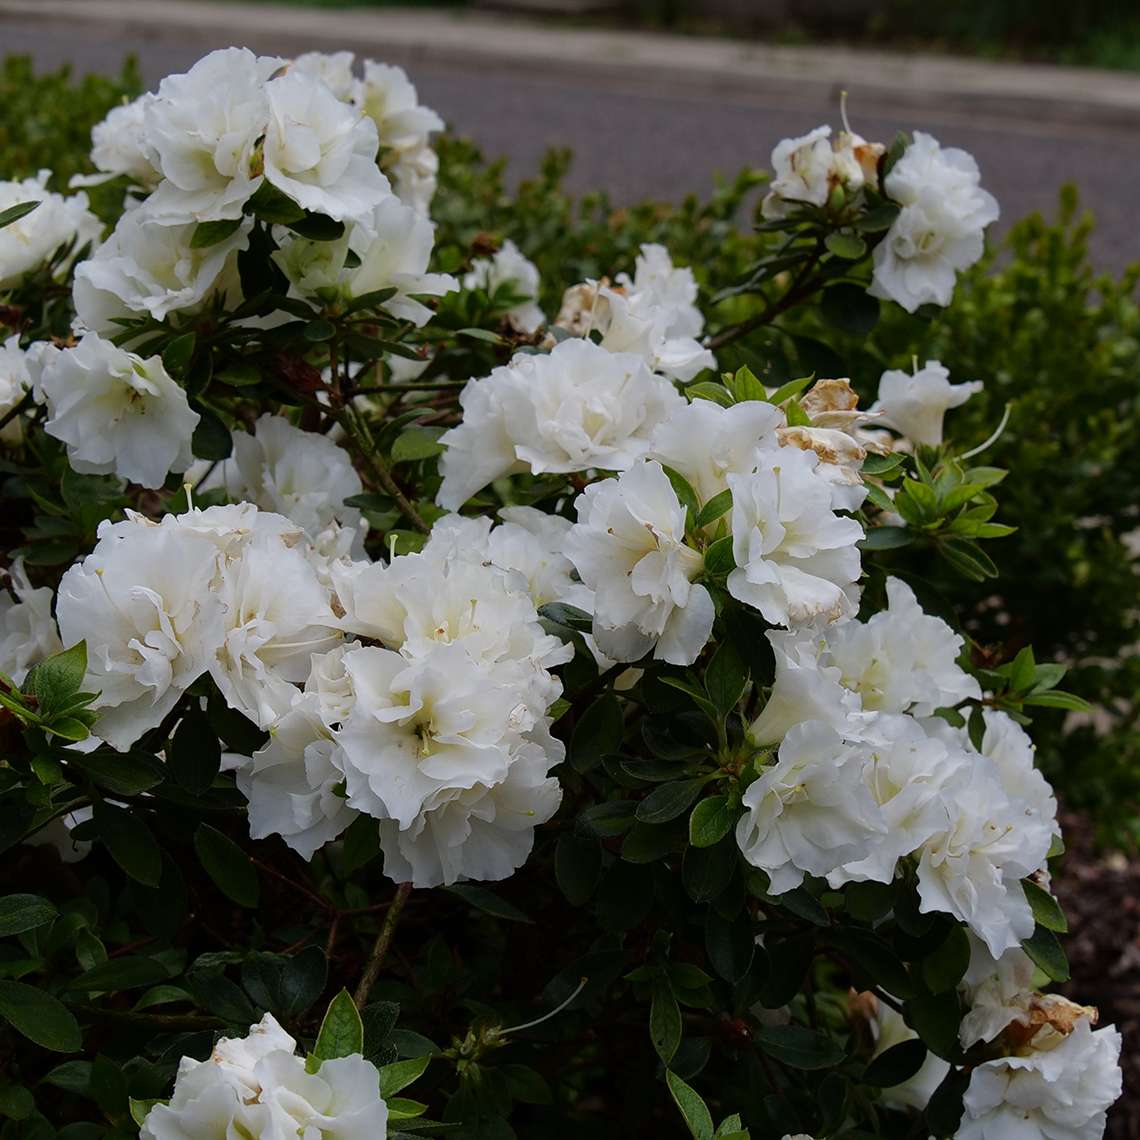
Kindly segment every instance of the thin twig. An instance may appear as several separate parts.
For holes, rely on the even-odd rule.
[[[346,406],[338,421],[358,445],[358,451],[377,481],[392,498],[413,527],[422,533],[429,534],[432,528],[423,518],[397,485],[386,464],[376,452],[366,429],[352,408]]]
[[[385,957],[393,939],[403,908],[412,889],[412,883],[401,883],[398,888],[373,947],[354,995],[354,1001],[358,1008],[365,1003],[382,967]]]
[[[10,409],[0,419],[0,431],[27,408],[33,402],[33,393],[28,390],[19,402]]]

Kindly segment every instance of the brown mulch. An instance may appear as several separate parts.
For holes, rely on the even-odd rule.
[[[1115,1024],[1123,1034],[1122,1064],[1124,1079],[1124,1095],[1108,1116],[1108,1140],[1140,1140],[1140,858],[1095,849],[1092,825],[1087,818],[1070,812],[1062,816],[1067,851],[1052,886],[1068,917],[1070,930],[1065,942],[1073,979],[1061,989],[1072,1000],[1099,1007],[1102,1025]]]

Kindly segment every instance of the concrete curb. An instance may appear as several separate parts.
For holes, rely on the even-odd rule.
[[[542,25],[484,12],[390,8],[341,10],[193,0],[0,0],[0,20],[15,18],[96,25],[113,34],[117,28],[158,38],[223,35],[232,43],[271,39],[296,45],[295,50],[348,47],[388,59],[465,67],[508,67],[520,73],[590,78],[637,89],[684,90],[792,103],[835,96],[841,89],[850,91],[859,110],[895,109],[901,103],[912,109],[1024,122],[1078,125],[1099,131],[1140,128],[1140,78],[1123,73],[830,48],[782,47],[752,42]]]

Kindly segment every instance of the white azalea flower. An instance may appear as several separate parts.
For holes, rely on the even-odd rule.
[[[908,712],[917,717],[931,716],[938,707],[952,707],[969,698],[981,699],[979,683],[957,665],[964,641],[942,619],[923,613],[910,586],[897,578],[886,578],[887,608],[874,614],[867,622],[844,622],[831,627],[825,635],[828,661],[839,668],[842,684],[860,695],[864,709],[894,713]]]
[[[937,361],[927,361],[923,368],[912,374],[901,370],[889,370],[883,373],[879,383],[878,398],[869,411],[879,413],[883,424],[894,429],[913,443],[939,447],[943,438],[943,416],[948,409],[960,406],[984,387],[981,381],[953,384],[949,383],[949,371]]]
[[[323,214],[337,220],[365,220],[372,214],[377,204],[392,193],[388,182],[375,163],[379,142],[374,122],[354,108],[340,101],[331,89],[312,76],[294,68],[265,84],[269,118],[264,141],[264,173],[266,180],[307,211]]]
[[[388,1109],[380,1094],[378,1069],[358,1054],[323,1061],[314,1073],[307,1070],[305,1057],[296,1055],[296,1043],[269,1013],[242,1039],[220,1039],[209,1059],[201,1063],[185,1056],[180,1062],[173,1095],[168,1103],[157,1102],[147,1114],[139,1135],[144,1140],[231,1140],[238,1135],[253,1140],[278,1140],[287,1136],[325,1137],[340,1140],[374,1140],[387,1134]]]
[[[995,959],[986,946],[973,932],[968,932],[971,948],[970,963],[959,986],[970,1007],[960,1023],[959,1037],[962,1048],[967,1049],[979,1042],[992,1042],[1013,1022],[1025,1020],[1033,998],[1031,986],[1035,971],[1035,964],[1020,946],[1009,949]]]
[[[241,297],[236,255],[248,247],[251,222],[243,221],[229,236],[207,247],[196,249],[191,244],[197,224],[170,225],[158,221],[148,203],[122,215],[109,238],[76,268],[72,297],[79,325],[110,337],[123,330],[116,318],[148,315],[160,321],[175,313],[196,313],[220,296],[228,307]]]
[[[115,474],[147,487],[161,487],[170,471],[184,471],[191,461],[191,436],[201,417],[190,408],[184,391],[170,378],[157,355],[145,360],[90,332],[75,347],[58,352],[45,362],[37,382],[48,407],[45,432],[66,444],[69,462],[76,471],[87,474]]]
[[[357,89],[356,98],[361,109],[377,126],[381,147],[402,150],[413,149],[426,141],[429,135],[444,129],[444,123],[436,112],[419,104],[417,91],[404,70],[397,66],[368,60],[364,62],[363,77]]]
[[[19,335],[13,335],[0,343],[0,418],[9,413],[33,387],[25,351],[20,348]],[[18,415],[0,431],[0,444],[18,444],[23,437],[23,425]]]
[[[327,436],[295,427],[284,417],[265,413],[257,421],[252,432],[234,432],[234,456],[222,464],[219,477],[231,498],[253,502],[260,508],[292,519],[314,541],[334,522],[353,528],[360,523],[359,511],[343,504],[347,498],[362,493],[362,484],[346,451]]]
[[[827,660],[825,636],[812,628],[788,631],[767,631],[766,636],[772,647],[775,664],[774,682],[767,702],[750,728],[751,737],[760,745],[776,745],[796,725],[808,720],[819,721],[846,734],[861,711],[861,702],[857,693],[842,684],[840,670]]]
[[[291,63],[291,68],[318,80],[331,90],[338,99],[345,102],[352,101],[356,87],[356,80],[354,74],[354,54],[349,51],[342,51],[329,53],[313,51],[299,55]]]
[[[797,205],[825,206],[834,188],[841,186],[852,193],[866,186],[877,188],[877,163],[884,150],[882,144],[871,144],[857,135],[844,131],[832,140],[830,126],[819,126],[804,136],[782,139],[773,150],[771,160],[774,176],[762,205],[763,216],[772,219],[785,217]]]
[[[733,596],[759,610],[768,622],[781,625],[798,624],[819,619],[829,621],[854,614],[855,607],[851,594],[860,573],[860,556],[856,544],[863,536],[862,527],[855,520],[838,516],[833,509],[834,490],[817,472],[819,461],[813,452],[783,447],[778,452],[760,452],[756,469],[750,474],[729,474],[726,480],[733,494],[731,524],[736,568],[728,575],[727,586]]]
[[[538,268],[508,239],[492,257],[476,259],[462,281],[463,289],[480,288],[491,294],[507,285],[514,294],[525,299],[507,311],[506,316],[512,327],[522,334],[534,334],[546,321],[545,315],[537,303],[540,285]]]
[[[91,707],[100,713],[95,733],[123,752],[145,732],[159,724],[185,690],[205,669],[222,636],[220,601],[210,588],[219,567],[219,549],[207,536],[175,525],[159,525],[130,521],[101,529],[100,538],[91,554],[65,572],[58,591],[57,614],[63,645],[87,642],[88,668],[84,689],[99,694]]]
[[[1031,1048],[1024,1054],[988,1060],[973,1068],[964,1099],[964,1112],[955,1140],[1087,1140],[1102,1137],[1106,1124],[1106,1111],[1123,1091],[1119,1061],[1122,1037],[1112,1026],[1093,1032],[1088,1018],[1082,1018],[1072,1031],[1049,1048]]]
[[[35,178],[12,181],[0,181],[0,214],[14,206],[33,201],[40,203],[30,213],[0,229],[0,292],[14,288],[27,276],[46,264],[55,252],[68,243],[74,242],[76,250],[99,239],[103,225],[89,210],[86,195],[82,193],[67,197],[47,190],[50,171],[41,170]]]
[[[594,314],[594,329],[601,333],[601,346],[611,352],[637,355],[643,359],[651,370],[682,382],[692,381],[704,369],[716,367],[715,356],[695,338],[670,335],[669,330],[675,314],[664,306],[654,304],[647,298],[603,287],[598,290],[598,299]]]
[[[241,218],[243,206],[262,182],[255,147],[269,127],[269,106],[265,82],[284,62],[278,59],[256,56],[245,48],[230,48],[208,53],[187,72],[166,77],[144,109],[144,141],[162,180],[147,201],[148,214],[163,224],[173,225],[204,221]]]
[[[146,108],[156,96],[147,93],[129,102],[112,108],[104,118],[92,128],[91,136],[92,140],[91,159],[94,166],[106,176],[124,176],[135,185],[149,190],[156,186],[161,177],[146,141]]]
[[[866,774],[868,759],[865,748],[844,741],[834,729],[819,721],[806,721],[792,728],[781,745],[777,762],[748,786],[742,799],[746,812],[737,823],[736,840],[746,861],[768,873],[771,893],[777,895],[800,886],[805,875],[826,876],[844,865],[866,858],[882,841],[888,826],[869,789]]]
[[[33,587],[27,575],[22,559],[15,559],[8,571],[8,589],[0,589],[0,671],[18,686],[24,681],[30,668],[63,648],[52,613],[53,591],[48,587]]]
[[[1054,834],[1049,823],[1034,816],[1025,803],[1007,796],[994,763],[976,754],[967,771],[969,776],[956,785],[954,797],[947,799],[947,806],[952,809],[947,826],[930,838],[921,850],[918,868],[920,910],[946,912],[964,923],[980,937],[995,958],[1033,934],[1035,922],[1019,880],[1034,873],[1045,861]]]
[[[237,786],[249,802],[250,837],[257,840],[277,834],[304,859],[311,859],[316,850],[339,835],[357,815],[338,791],[345,778],[343,756],[331,730],[324,723],[320,697],[314,691],[297,696],[291,708],[270,729],[270,740],[236,775]]]
[[[460,394],[463,422],[440,437],[447,449],[439,462],[444,479],[437,498],[441,505],[454,510],[489,483],[504,476],[525,471],[563,473],[590,469],[625,470],[648,450],[652,433],[683,400],[668,381],[651,373],[639,356],[611,353],[587,340],[567,339],[547,355],[518,355],[506,366],[497,368],[486,378],[470,381]]]
[[[712,599],[705,587],[691,582],[703,569],[703,556],[685,543],[686,511],[660,464],[646,460],[636,464],[618,478],[590,484],[576,501],[578,519],[563,547],[587,587],[594,591],[594,636],[602,652],[618,661],[635,661],[652,649],[656,658],[683,666],[694,662],[710,635],[715,614]]]
[[[648,457],[676,470],[692,485],[702,505],[728,488],[727,475],[751,472],[755,468],[757,450],[774,450],[779,446],[777,431],[786,424],[784,414],[774,405],[760,401],[744,401],[726,408],[709,400],[697,399],[675,406],[669,418],[654,431]]]
[[[391,151],[382,156],[382,165],[390,177],[393,191],[400,201],[424,218],[430,217],[430,207],[438,186],[439,159],[435,150],[425,143],[412,148]]]
[[[999,217],[999,207],[992,195],[981,188],[978,165],[970,154],[957,148],[944,148],[930,135],[915,131],[914,139],[884,180],[885,193],[902,208],[873,255],[874,269],[870,295],[895,301],[910,313],[924,304],[949,305],[958,272],[977,262],[984,250],[984,229]]]
[[[83,807],[54,818],[31,835],[22,840],[23,845],[35,847],[47,846],[55,849],[62,863],[69,864],[80,862],[89,854],[92,847],[92,841],[76,839],[72,833],[75,828],[93,818],[93,809],[89,807]]]
[[[306,680],[310,671],[312,654],[332,649],[341,639],[327,589],[322,585],[302,546],[290,546],[274,535],[255,535],[242,546],[239,556],[226,565],[218,595],[223,609],[223,637],[210,664],[210,672],[229,704],[265,729],[289,711],[297,691],[295,685]]]
[[[993,764],[1006,794],[1023,804],[1026,811],[1059,838],[1061,831],[1057,818],[1058,805],[1050,784],[1034,762],[1035,747],[1025,730],[1003,711],[987,708],[983,713],[985,727],[980,750]]]
[[[627,274],[618,274],[616,281],[634,304],[662,311],[668,315],[664,329],[669,338],[699,338],[704,330],[704,317],[697,305],[698,287],[691,268],[674,266],[667,247],[654,243],[644,243],[635,260],[635,272],[632,280]]]
[[[925,1109],[933,1094],[951,1069],[948,1062],[928,1051],[920,1069],[902,1083],[881,1089],[880,1102],[890,1107],[920,1111]],[[870,1027],[874,1042],[873,1060],[894,1046],[919,1038],[918,1034],[907,1025],[902,1015],[884,1002],[875,1000]]]

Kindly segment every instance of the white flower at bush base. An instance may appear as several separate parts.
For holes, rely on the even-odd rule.
[[[703,556],[685,543],[686,510],[660,464],[648,460],[634,465],[619,477],[592,484],[575,500],[578,518],[563,547],[587,587],[594,591],[593,635],[601,651],[617,661],[636,661],[652,649],[655,658],[683,666],[694,662],[708,639],[715,615],[712,598],[705,587],[691,581],[703,571]]]
[[[902,370],[889,370],[883,373],[879,383],[878,398],[869,411],[880,414],[880,422],[898,432],[913,443],[939,447],[943,438],[943,419],[946,411],[962,405],[974,394],[983,388],[982,382],[950,383],[948,370],[939,361],[927,361],[923,368],[911,374]]]
[[[949,1063],[928,1050],[925,1061],[916,1073],[901,1083],[884,1088],[880,1095],[880,1102],[889,1107],[921,1111],[925,1109],[933,1094],[951,1069]],[[907,1025],[902,1015],[885,1002],[877,1000],[871,994],[861,994],[858,999],[871,999],[873,1011],[869,1024],[874,1041],[873,1060],[895,1046],[918,1038],[918,1034]]]
[[[528,856],[535,826],[551,817],[561,798],[560,785],[546,774],[559,758],[526,738],[536,719],[516,688],[471,658],[461,643],[439,643],[409,658],[392,650],[365,648],[345,653],[344,663],[356,695],[354,707],[337,738],[343,752],[348,805],[381,821],[380,837],[389,876],[422,887],[464,879],[500,879],[512,873]]]
[[[729,474],[726,480],[733,494],[731,526],[736,567],[727,578],[728,590],[735,598],[759,610],[768,622],[782,626],[819,620],[830,621],[852,615],[856,609],[852,594],[862,568],[857,543],[864,535],[857,521],[835,514],[835,489],[818,472],[819,461],[815,454],[786,446],[774,452],[760,452],[755,470],[747,474]]]
[[[86,639],[88,666],[84,689],[99,694],[92,706],[98,711],[97,734],[123,752],[146,731],[160,724],[186,688],[205,671],[221,635],[221,607],[210,586],[218,570],[219,550],[209,536],[174,525],[159,526],[140,521],[102,527],[99,541],[90,555],[67,570],[59,586],[56,608],[62,641],[67,647]]]
[[[512,327],[522,334],[534,334],[545,322],[547,318],[537,303],[540,285],[539,270],[518,248],[513,241],[507,240],[492,257],[475,260],[462,282],[464,289],[480,288],[491,294],[507,286],[512,293],[525,299],[507,311],[506,316]]]
[[[818,721],[806,721],[793,728],[781,744],[777,761],[748,786],[742,799],[745,812],[736,825],[736,840],[746,861],[769,874],[771,894],[778,895],[801,885],[805,875],[825,876],[846,864],[866,858],[888,830],[881,811],[871,794],[866,779],[867,753],[862,747],[846,742],[834,729]]]
[[[1032,1000],[1031,986],[1036,966],[1021,947],[1011,948],[995,959],[981,940],[972,931],[969,935],[971,950],[970,963],[959,987],[970,1008],[959,1026],[959,1042],[965,1050],[980,1042],[993,1042],[1013,1021],[1024,1021]]]
[[[830,126],[819,126],[803,137],[782,139],[773,150],[771,160],[774,176],[762,206],[764,217],[771,219],[782,218],[799,205],[825,206],[833,190],[838,186],[855,193],[865,185],[874,188],[878,185],[877,163],[884,150],[882,144],[869,144],[858,135],[844,131],[832,140]]]
[[[48,587],[33,587],[28,577],[22,559],[15,559],[8,571],[6,589],[0,587],[0,671],[18,686],[23,682],[32,666],[63,648],[52,613],[53,591]]]
[[[237,254],[248,247],[250,224],[247,220],[221,241],[200,249],[192,246],[196,224],[170,225],[158,222],[147,203],[123,215],[107,240],[76,268],[72,297],[79,325],[110,337],[123,331],[116,319],[145,316],[162,321],[172,314],[194,314],[219,298],[226,308],[235,305],[241,295],[237,269]]]
[[[81,474],[115,474],[146,487],[161,487],[170,471],[183,471],[191,464],[191,437],[201,417],[189,407],[185,392],[169,377],[159,357],[141,358],[90,332],[76,346],[44,356],[37,383],[48,409],[45,432],[66,444],[69,464]]]
[[[1093,1031],[1088,1019],[1082,1017],[1068,1035],[1047,1042],[1052,1047],[1034,1048],[1032,1044],[1021,1054],[985,1061],[973,1068],[965,1095],[963,1116],[956,1135],[957,1140],[1088,1140],[1102,1136],[1106,1125],[1106,1111],[1123,1091],[1119,1062],[1121,1036],[1113,1026]]]
[[[647,452],[653,432],[683,400],[667,380],[650,372],[641,357],[610,352],[587,340],[567,339],[547,354],[517,355],[507,366],[495,368],[488,377],[468,382],[460,396],[464,420],[440,438],[446,449],[439,463],[444,479],[436,500],[449,509],[456,509],[493,480],[515,473],[567,473],[591,469],[624,470]]]
[[[874,269],[870,295],[895,301],[910,313],[924,304],[949,305],[953,294],[957,273],[975,263],[984,253],[984,229],[999,217],[999,207],[993,196],[981,188],[977,162],[964,150],[943,147],[930,135],[916,131],[912,142],[884,180],[884,191],[902,209],[873,253]]]
[[[185,73],[166,77],[144,109],[144,140],[163,179],[148,200],[147,209],[157,221],[170,225],[241,217],[243,207],[262,181],[260,171],[255,169],[255,148],[270,123],[266,82],[284,63],[280,59],[256,56],[246,49],[229,48],[209,53]]]
[[[303,1136],[308,1140],[376,1140],[387,1133],[388,1109],[380,1094],[379,1070],[359,1054],[325,1060],[314,1074],[307,1071],[305,1058],[296,1054],[296,1041],[283,1030],[270,1013],[243,1039],[219,1039],[209,1060],[201,1062],[183,1056],[170,1102],[153,1106],[142,1124],[140,1140],[275,1140]]]
[[[50,171],[43,170],[34,178],[0,183],[0,213],[20,204],[34,201],[39,203],[31,212],[0,229],[0,292],[14,288],[26,277],[47,264],[53,254],[69,243],[73,243],[76,250],[99,239],[103,224],[89,210],[86,195],[81,193],[67,197],[47,190]]]
[[[312,541],[334,522],[350,528],[360,524],[359,510],[344,505],[345,499],[361,493],[362,485],[348,453],[325,435],[297,428],[282,416],[265,413],[257,421],[252,432],[235,432],[233,457],[221,465],[220,480],[233,500],[254,502],[261,509],[281,514],[299,525]]]

